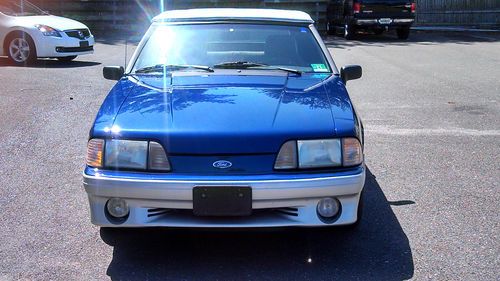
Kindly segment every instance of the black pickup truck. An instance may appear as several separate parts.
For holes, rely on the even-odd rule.
[[[331,0],[328,5],[327,12],[327,30],[329,34],[334,34],[338,30],[342,30],[343,26],[344,36],[347,39],[351,39],[357,30],[372,31],[380,35],[384,30],[395,29],[399,39],[408,39],[411,26],[415,19],[416,4],[414,0]]]

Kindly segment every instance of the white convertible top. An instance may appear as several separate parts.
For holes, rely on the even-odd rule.
[[[205,21],[229,20],[260,21],[273,21],[282,22],[305,23],[314,23],[314,20],[305,12],[292,10],[262,9],[225,8],[224,8],[209,8],[205,9],[196,9],[178,10],[166,11],[153,18],[153,22]]]

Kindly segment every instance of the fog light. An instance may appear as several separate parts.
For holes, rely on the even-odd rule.
[[[112,216],[116,218],[122,218],[128,215],[129,213],[129,209],[128,205],[125,200],[118,198],[112,198],[107,201],[106,207],[108,212],[111,216]]]
[[[340,209],[340,205],[339,201],[335,198],[329,198],[324,198],[320,200],[317,206],[317,211],[320,216],[326,218],[332,218],[338,214]]]

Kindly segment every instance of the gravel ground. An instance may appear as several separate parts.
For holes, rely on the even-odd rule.
[[[144,280],[148,279],[255,280],[369,280],[431,279],[436,280],[500,280],[499,210],[500,146],[500,35],[496,33],[459,33],[417,32],[407,41],[398,41],[394,35],[366,36],[350,42],[334,36],[325,39],[338,65],[361,64],[364,70],[364,77],[347,85],[353,100],[365,123],[367,164],[369,171],[366,187],[365,215],[358,230],[351,232],[341,229],[306,230],[290,229],[259,231],[251,230],[237,231],[149,229],[125,231],[121,234],[105,232],[90,224],[86,194],[82,188],[81,177],[88,131],[101,102],[114,83],[101,78],[102,66],[123,64],[125,47],[120,41],[104,40],[96,45],[96,53],[66,64],[55,61],[43,61],[32,67],[13,67],[0,60],[0,280],[32,279],[37,280]]]

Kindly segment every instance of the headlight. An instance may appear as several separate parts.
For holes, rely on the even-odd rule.
[[[325,140],[316,140],[298,141],[299,168],[310,168],[333,167],[342,166],[341,144],[340,139],[327,139]]]
[[[60,37],[61,37],[61,34],[55,29],[49,26],[45,25],[38,24],[34,26],[45,36]]]
[[[342,139],[301,140],[295,141],[288,141],[282,146],[275,162],[274,168],[278,170],[295,169],[327,168],[330,167],[347,167],[359,165],[363,163],[363,154],[360,142],[355,138],[344,138]]]
[[[110,168],[125,169],[138,169],[145,170],[147,167],[147,159],[148,141],[115,140],[107,140],[105,150],[105,166]]]
[[[125,140],[114,140],[92,139],[88,142],[86,162],[88,166],[96,168],[123,169],[162,171],[170,171],[171,167],[168,158],[162,145],[156,142]]]

